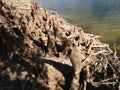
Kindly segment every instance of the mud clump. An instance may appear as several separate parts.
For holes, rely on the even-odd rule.
[[[119,85],[120,77],[120,61],[118,56],[117,58],[116,52],[114,52],[110,49],[108,44],[103,43],[99,40],[99,36],[91,34],[86,33],[79,27],[73,26],[65,21],[65,20],[52,14],[48,11],[41,8],[35,3],[31,4],[30,10],[26,9],[24,12],[15,7],[14,8],[9,5],[1,0],[0,3],[0,89],[11,90],[69,90],[95,90],[97,89],[102,90],[106,89],[113,90],[119,90],[120,84]]]

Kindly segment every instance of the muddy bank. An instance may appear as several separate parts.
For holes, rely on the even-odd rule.
[[[89,90],[98,89],[102,90],[106,88],[114,90],[119,87],[120,71],[120,63],[119,59],[116,55],[116,52],[114,52],[110,49],[108,44],[103,43],[99,40],[99,36],[91,34],[85,33],[80,27],[76,27],[66,22],[65,20],[58,17],[41,8],[35,3],[31,4],[31,6],[27,9],[22,10],[22,9],[14,7],[9,5],[9,2],[0,1],[0,88],[7,90],[7,89],[12,90],[42,90]]]

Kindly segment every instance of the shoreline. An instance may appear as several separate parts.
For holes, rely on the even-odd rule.
[[[102,34],[102,36],[100,36],[100,35],[96,34],[96,30],[92,30],[93,33],[91,33],[91,31],[89,31],[89,28],[85,30],[84,30],[85,33],[91,33],[91,34],[99,36],[99,37],[101,41],[110,45],[110,47],[114,51],[113,47],[114,48],[114,44],[116,45],[116,51],[117,51],[117,55],[120,56],[120,43],[118,43],[120,41],[116,40],[117,39],[117,37],[112,38],[112,42],[111,39],[106,39],[106,38],[109,38],[109,36],[107,36],[107,37],[105,36],[105,34]],[[63,19],[63,17],[61,17],[61,15],[59,16],[57,11],[50,10],[58,14],[56,16],[64,20],[64,21],[66,21],[67,23],[71,24],[72,26],[81,27],[80,26],[76,24],[75,26],[74,23],[72,23],[72,21],[69,20],[69,19],[66,20],[66,19]],[[104,32],[108,32],[108,30],[106,30]],[[116,31],[119,33],[119,30]],[[116,35],[116,36],[119,36],[119,35]],[[115,42],[113,43],[113,41]],[[115,30],[113,32],[114,32]],[[49,10],[48,10],[49,11]],[[54,14],[53,15],[54,15]],[[85,28],[86,28],[86,27]],[[87,30],[88,30],[88,31]],[[115,33],[116,34],[116,33]],[[105,37],[106,37],[106,38]],[[119,58],[120,58],[120,57]]]
[[[33,3],[29,11],[26,10],[27,13],[21,13],[18,8],[13,8],[0,0],[1,5],[0,8],[0,15],[5,23],[1,23],[0,28],[0,66],[0,74],[3,78],[2,77],[0,81],[0,85],[4,87],[9,85],[11,90],[21,89],[29,89],[34,90],[32,89],[59,90],[77,90],[82,89],[86,90],[86,88],[94,89],[101,88],[108,88],[109,90],[114,89],[119,87],[120,71],[119,73],[120,65],[119,59],[115,53],[110,49],[108,44],[103,43],[99,40],[99,36],[87,33],[80,27],[75,26],[71,24],[65,20],[59,17],[57,17],[49,13],[49,11],[40,8],[37,3]],[[102,82],[105,80],[107,83]],[[89,87],[86,85],[89,84]],[[15,84],[11,83],[15,82]],[[104,85],[105,87],[101,86]]]

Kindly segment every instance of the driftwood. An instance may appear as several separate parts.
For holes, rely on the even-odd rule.
[[[17,83],[14,87],[14,83],[11,87],[0,87],[2,89],[9,89],[15,90],[24,86],[24,89],[35,90],[41,89],[46,90],[84,90],[88,89],[87,84],[92,84],[91,87],[101,87],[101,85],[105,85],[111,89],[116,85],[118,89],[119,84],[120,74],[119,66],[120,64],[115,47],[114,48],[114,52],[110,49],[108,44],[100,43],[102,42],[98,39],[100,36],[90,34],[83,32],[82,28],[73,26],[69,24],[64,20],[57,16],[52,14],[53,12],[45,10],[41,8],[34,2],[30,8],[30,11],[26,13],[26,10],[22,15],[18,8],[14,9],[8,5],[9,2],[6,3],[1,0],[0,3],[0,19],[0,34],[0,75],[3,75],[4,77],[8,76],[9,79],[7,83],[6,77],[3,83],[0,79],[0,86],[2,85],[4,86],[10,83],[16,79]],[[17,85],[21,82],[19,87]]]

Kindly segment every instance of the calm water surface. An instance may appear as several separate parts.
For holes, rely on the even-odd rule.
[[[116,47],[119,52],[119,56],[120,54],[120,0],[32,0],[39,3],[40,5],[41,6],[49,10],[54,10],[58,12],[60,16],[64,18],[74,25],[79,26],[83,28],[85,32],[87,32],[100,35],[102,36],[101,40],[106,43],[109,43],[112,47],[115,42],[117,45],[117,47]]]

